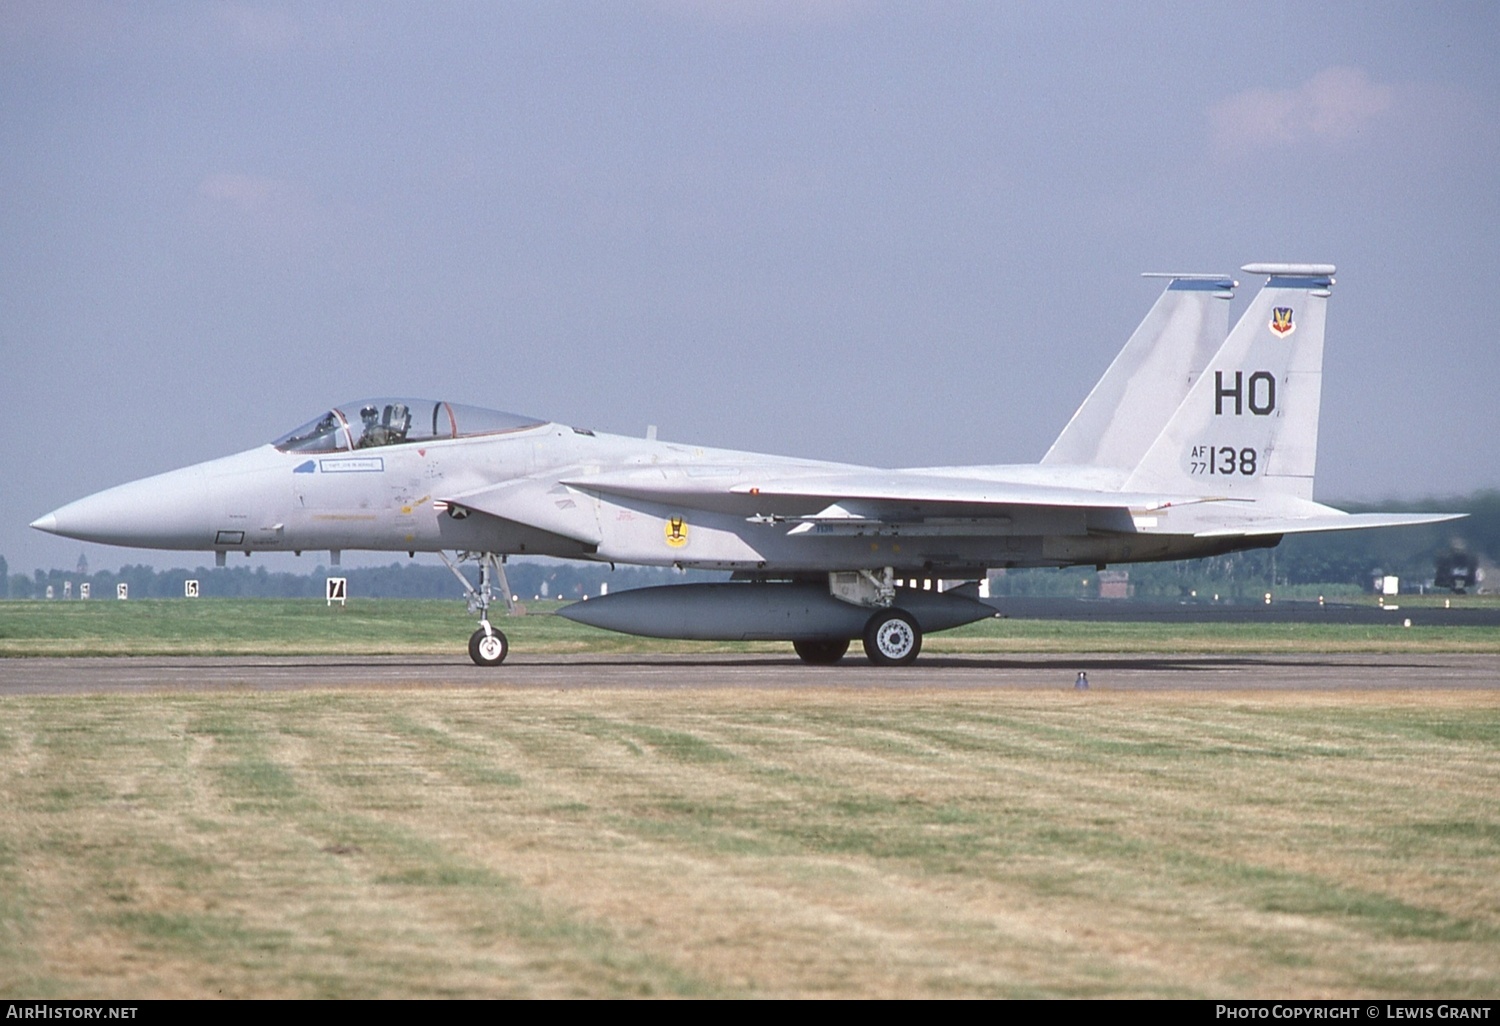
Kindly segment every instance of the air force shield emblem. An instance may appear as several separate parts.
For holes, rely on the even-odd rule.
[[[1290,335],[1295,329],[1293,318],[1293,309],[1289,307],[1277,307],[1273,309],[1269,326],[1272,332],[1278,336],[1284,338]]]

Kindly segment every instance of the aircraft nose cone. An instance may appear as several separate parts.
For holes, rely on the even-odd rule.
[[[33,528],[57,535],[98,543],[153,548],[179,548],[198,541],[206,549],[213,536],[207,505],[208,491],[197,468],[187,469],[110,488],[62,506],[31,523]]]
[[[160,549],[209,550],[215,548],[220,533],[237,533],[236,544],[245,539],[245,525],[271,524],[287,490],[287,458],[266,446],[119,485],[68,503],[32,522],[31,527],[65,537],[103,544]]]

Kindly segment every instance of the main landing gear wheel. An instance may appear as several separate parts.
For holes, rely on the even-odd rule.
[[[840,661],[847,652],[850,645],[849,639],[822,639],[818,640],[799,640],[793,642],[794,649],[799,657],[806,663],[814,665],[831,665]]]
[[[863,638],[864,650],[871,663],[880,666],[907,665],[915,660],[921,649],[922,632],[914,618],[903,610],[891,608],[879,612],[872,616],[865,627]]]
[[[487,632],[484,628],[480,628],[471,635],[468,646],[470,657],[476,665],[487,667],[497,666],[503,662],[508,652],[508,641],[503,633],[492,628]]]

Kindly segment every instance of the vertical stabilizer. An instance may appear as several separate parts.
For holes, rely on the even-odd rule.
[[[1321,264],[1249,264],[1241,270],[1270,277],[1126,482],[1127,491],[1164,491],[1247,498],[1291,497],[1311,500],[1315,468],[1326,310],[1334,266]]]
[[[1236,283],[1226,275],[1148,275],[1172,280],[1041,461],[1045,464],[1077,464],[1130,470],[1136,466],[1228,334],[1229,303]]]

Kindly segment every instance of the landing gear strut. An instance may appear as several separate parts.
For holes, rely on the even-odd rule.
[[[876,572],[868,570],[829,572],[829,592],[837,599],[872,610],[863,632],[863,647],[870,662],[878,666],[908,665],[918,657],[922,642],[922,630],[914,616],[894,605],[897,596],[895,568],[887,566]],[[805,661],[814,662],[799,644],[797,651]]]
[[[493,627],[489,621],[488,610],[494,599],[491,581],[492,575],[497,578],[508,611],[514,612],[515,601],[508,584],[503,565],[504,557],[491,553],[457,552],[457,562],[473,559],[479,563],[480,581],[477,590],[452,561],[440,551],[439,556],[462,584],[466,592],[469,612],[479,614],[479,627],[469,639],[468,650],[471,658],[476,665],[487,667],[499,666],[508,654],[508,641],[504,633]]]

